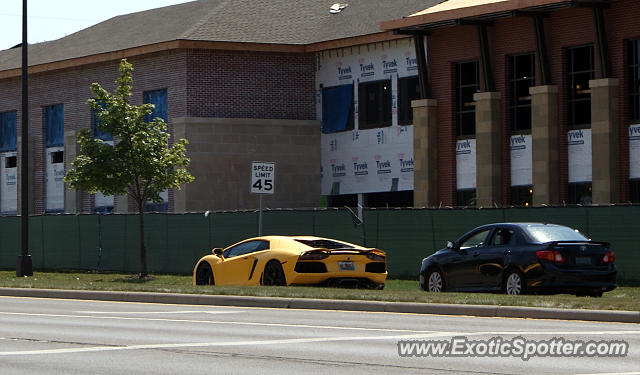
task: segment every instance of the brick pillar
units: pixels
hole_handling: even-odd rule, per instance
[[[29,137],[28,142],[28,172],[29,170],[28,182],[29,206],[28,210],[29,214],[36,214],[35,209],[35,172],[35,166],[34,149],[35,141],[33,137]],[[20,214],[22,209],[22,185],[21,183],[22,179],[21,175],[22,151],[21,153],[22,145],[21,136],[17,136],[17,181],[16,185],[17,189],[17,202],[18,214]]]
[[[501,96],[499,92],[481,92],[474,95],[476,111],[476,178],[477,182],[476,193],[476,203],[478,207],[490,207],[495,204],[502,204],[502,166],[501,153],[502,149],[501,118]]]
[[[438,205],[437,186],[437,101],[433,99],[412,100],[413,121],[414,185],[414,207],[432,207]]]
[[[592,145],[592,194],[593,204],[610,204],[619,202],[619,184],[618,180],[619,168],[619,152],[618,148],[619,132],[619,79],[605,78],[588,81],[591,91]]]
[[[559,114],[558,97],[558,86],[537,86],[530,88],[532,112],[532,166],[533,172],[532,176],[533,192],[532,202],[533,206],[559,204],[559,186],[558,182],[559,172],[558,135],[558,118]]]
[[[71,169],[71,164],[76,158],[79,152],[79,146],[77,142],[77,132],[72,130],[64,132],[64,153],[65,173]],[[68,184],[64,183],[64,213],[78,213],[82,212],[82,195],[80,190],[72,190],[68,188]]]

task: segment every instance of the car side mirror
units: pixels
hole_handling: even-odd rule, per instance
[[[447,241],[446,243],[446,247],[449,249],[453,249],[455,248],[455,244],[451,241]]]
[[[213,254],[220,257],[223,255],[223,249],[219,248],[214,248],[212,251]]]

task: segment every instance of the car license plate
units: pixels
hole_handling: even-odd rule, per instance
[[[342,271],[353,271],[355,270],[355,266],[353,262],[349,261],[345,261],[343,262],[339,262],[339,269]]]
[[[575,260],[575,264],[578,265],[591,265],[591,258],[589,257],[576,257]]]

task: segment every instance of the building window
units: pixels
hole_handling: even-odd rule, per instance
[[[568,128],[573,129],[591,128],[591,96],[588,82],[594,78],[594,49],[592,45],[585,46],[575,47],[567,49],[567,90],[568,96],[567,100],[568,110]]]
[[[531,97],[529,92],[529,88],[535,85],[535,65],[533,52],[525,54],[510,56],[509,61],[510,97],[510,126],[512,132],[531,131]]]
[[[640,203],[640,179],[634,179],[629,181],[630,191],[630,201],[633,203]]]
[[[419,79],[416,75],[412,77],[400,78],[398,80],[398,125],[409,125],[413,124],[413,113],[411,105],[411,101],[420,99],[420,92]]]
[[[384,80],[380,81],[359,83],[359,129],[367,129],[390,126],[392,122],[392,107],[391,80]]]
[[[569,183],[568,203],[571,204],[592,205],[592,182],[584,182],[582,183]]]
[[[9,152],[17,150],[17,112],[15,111],[0,113],[0,152]]]
[[[458,137],[465,136],[471,136],[475,135],[475,107],[473,95],[479,91],[479,66],[477,61],[456,63],[455,68],[455,96],[456,134]]]
[[[92,110],[92,124],[91,122],[93,133],[95,138],[98,139],[105,141],[113,141],[113,136],[99,127],[100,123],[100,121],[95,110]],[[101,104],[101,108],[105,108],[105,105]]]
[[[165,123],[168,123],[168,113],[167,108],[168,102],[167,93],[167,89],[163,89],[159,90],[151,91],[144,92],[144,104],[154,104],[154,108],[151,114],[146,117],[146,121],[149,122],[156,118],[160,118],[164,120]]]
[[[475,206],[476,204],[476,189],[463,189],[461,190],[457,190],[457,205],[460,206]]]
[[[353,84],[322,88],[322,132],[326,134],[354,129],[354,117]]]
[[[63,104],[48,106],[43,108],[44,116],[43,115],[45,132],[45,145],[47,148],[52,147],[62,147],[64,144],[64,121]]]
[[[629,94],[630,120],[635,122],[640,121],[640,40],[632,40],[628,42],[628,78]]]
[[[409,191],[382,192],[374,193],[369,193],[364,195],[364,199],[365,207],[375,207],[379,208],[398,207],[413,207],[413,190]]]
[[[511,206],[523,206],[528,207],[532,205],[532,200],[533,190],[532,186],[513,186],[510,191],[511,199]]]

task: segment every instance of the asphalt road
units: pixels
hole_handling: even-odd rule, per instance
[[[0,297],[0,374],[299,374],[303,373],[362,374],[382,373],[413,374],[640,374],[640,325],[634,324],[468,317],[383,313],[174,305]],[[518,357],[400,357],[398,340],[448,340],[463,336],[474,341],[498,338],[504,341],[517,337],[534,342],[558,337],[567,340],[622,340],[629,343],[629,351],[626,357],[611,358],[563,357],[535,357],[525,361]]]

